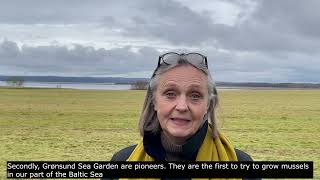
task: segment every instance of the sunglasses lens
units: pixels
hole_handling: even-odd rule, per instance
[[[193,64],[193,65],[197,65],[196,66],[201,64],[204,63],[204,57],[202,55],[195,53],[190,53],[186,55],[186,57],[187,61]]]
[[[172,53],[170,53],[163,56],[163,62],[167,64],[175,64],[179,61],[180,57],[180,55],[178,54]]]
[[[163,63],[167,65],[176,64],[178,63],[180,59],[183,59],[187,61],[197,67],[202,64],[205,64],[207,66],[205,59],[206,57],[200,54],[196,53],[180,54],[172,52],[170,53],[168,53],[161,56],[159,57],[162,59],[162,63]]]

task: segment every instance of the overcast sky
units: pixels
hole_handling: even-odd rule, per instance
[[[303,0],[196,0],[91,0],[1,0],[0,5],[0,75],[44,75],[67,76],[91,76],[144,77],[149,78],[157,64],[158,56],[163,53],[170,51],[183,52],[199,52],[207,56],[210,70],[216,81],[249,82],[307,82],[320,83],[320,0]]]

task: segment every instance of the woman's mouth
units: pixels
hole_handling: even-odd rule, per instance
[[[185,125],[191,122],[191,120],[186,118],[170,118],[171,121],[175,124],[180,126]]]

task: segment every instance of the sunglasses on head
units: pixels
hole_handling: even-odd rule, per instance
[[[207,59],[207,57],[201,54],[197,53],[186,53],[188,54],[181,53],[181,54],[173,52],[169,52],[159,56],[158,64],[157,69],[160,65],[165,64],[167,65],[178,64],[180,60],[181,61],[184,60],[197,67],[198,67],[203,64],[208,68]]]

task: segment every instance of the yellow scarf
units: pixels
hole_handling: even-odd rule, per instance
[[[210,125],[209,125],[205,138],[198,152],[196,159],[196,161],[238,161],[234,148],[230,142],[223,134],[219,132],[217,138],[213,139],[211,135],[211,129]],[[127,160],[128,161],[153,161],[155,160],[144,151],[143,141],[141,141],[136,147],[131,154]]]

